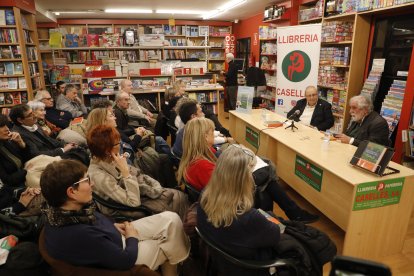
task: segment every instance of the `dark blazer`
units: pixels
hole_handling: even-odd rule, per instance
[[[320,130],[324,131],[330,128],[334,125],[334,118],[332,113],[331,104],[321,99],[318,99],[310,124]],[[296,106],[291,109],[287,114],[288,119],[298,109],[300,112],[299,116],[294,120],[299,121],[302,114],[305,108],[307,103],[306,99],[302,99],[296,102]]]
[[[365,117],[362,123],[352,122],[347,129],[345,133],[346,135],[351,136],[350,133],[360,124],[360,128],[356,136],[352,137],[354,138],[353,145],[358,146],[360,142],[366,140],[387,146],[390,144],[389,135],[389,129],[387,121],[377,113],[373,111]]]
[[[51,107],[53,108],[45,108],[46,112],[45,119],[60,128],[63,129],[67,128],[69,126],[71,119],[72,121],[72,116],[70,112],[56,109],[57,108]]]
[[[234,61],[230,61],[229,64],[228,70],[226,74],[225,73],[226,79],[226,86],[237,86],[238,84],[237,77],[238,71],[236,65]]]
[[[24,141],[29,148],[29,155],[31,159],[37,156],[42,154],[52,156],[62,156],[63,152],[62,148],[64,147],[64,143],[55,139],[51,138],[45,134],[41,128],[39,127],[36,133],[30,131],[21,126],[15,125],[12,130],[19,132],[21,136]]]
[[[26,176],[27,171],[22,168],[18,168],[10,159],[2,154],[0,154],[0,178],[5,185],[17,187],[25,184]],[[19,159],[20,159],[23,165],[29,158],[29,153],[27,149],[28,148],[27,144],[25,149],[21,149],[15,142],[7,141],[2,142],[6,149],[9,151]]]

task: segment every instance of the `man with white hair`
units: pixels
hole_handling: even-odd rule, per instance
[[[367,97],[360,95],[351,98],[349,103],[350,107],[351,122],[345,134],[339,134],[335,137],[343,143],[347,143],[358,146],[361,141],[366,140],[387,146],[389,145],[389,128],[386,120],[373,110],[373,106],[371,100]]]
[[[227,53],[226,56],[226,61],[228,64],[228,69],[227,73],[224,74],[226,78],[226,86],[227,98],[229,110],[235,110],[236,108],[238,82],[237,80],[238,70],[234,61],[234,55],[231,53]]]
[[[129,107],[127,111],[129,117],[133,120],[137,120],[141,123],[145,122],[144,126],[145,125],[150,126],[153,128],[155,126],[156,118],[153,113],[152,113],[147,109],[140,105],[134,95],[132,94],[133,90],[133,86],[131,80],[125,79],[123,79],[120,83],[120,87],[122,91],[128,93],[130,97],[130,103]]]

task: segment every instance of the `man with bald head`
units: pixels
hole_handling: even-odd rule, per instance
[[[131,120],[136,120],[140,122],[142,124],[147,125],[153,127],[155,126],[156,118],[149,110],[140,105],[135,97],[132,93],[133,92],[133,88],[131,80],[125,79],[123,79],[120,83],[120,87],[122,91],[128,93],[130,97],[130,103],[127,112]]]
[[[334,120],[332,112],[331,104],[319,98],[317,90],[315,86],[308,86],[305,91],[305,98],[298,101],[294,107],[286,114],[288,118],[294,114],[298,109],[299,113],[294,119],[297,121],[301,121],[303,124],[315,127],[319,130],[324,131],[330,128],[334,125]]]

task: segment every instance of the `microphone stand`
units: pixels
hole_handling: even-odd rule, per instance
[[[295,122],[292,118],[291,123],[289,126],[285,127],[285,129],[291,128],[291,129],[294,133],[295,129],[299,130],[298,129],[295,125],[294,122]]]

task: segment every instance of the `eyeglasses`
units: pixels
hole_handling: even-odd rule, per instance
[[[89,175],[84,178],[72,184],[73,189],[74,188],[77,188],[81,182],[85,182],[86,180],[90,185],[90,179]]]
[[[32,112],[31,112],[25,116],[23,117],[26,118],[34,117],[34,113]]]
[[[238,144],[232,144],[229,146],[235,147],[241,150],[246,154],[252,158],[253,160],[255,157],[255,155],[249,150],[245,148]]]

